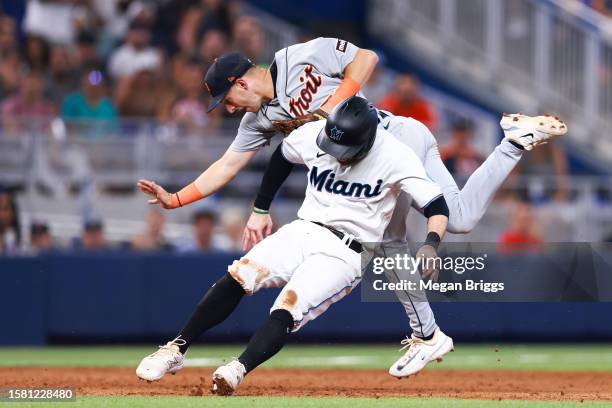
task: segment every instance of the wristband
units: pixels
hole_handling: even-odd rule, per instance
[[[335,107],[339,103],[344,100],[356,95],[359,91],[361,87],[358,82],[349,77],[345,77],[332,96],[324,103],[330,103],[331,107]]]
[[[433,232],[429,232],[426,238],[424,245],[429,245],[433,247],[433,248],[437,250],[439,245],[441,241],[441,238],[438,233],[431,231]]]
[[[259,209],[254,207],[253,210],[253,212],[257,214],[260,214],[264,215],[269,214],[269,211]]]
[[[182,189],[178,192],[171,195],[171,202],[172,208],[182,207],[183,206],[199,200],[205,197],[203,196],[197,188],[194,183],[192,183]]]

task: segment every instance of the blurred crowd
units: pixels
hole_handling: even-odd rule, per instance
[[[246,220],[246,208],[227,208],[219,213],[211,208],[194,207],[191,217],[190,233],[180,234],[175,239],[171,239],[167,226],[165,211],[153,206],[146,214],[142,229],[124,241],[112,242],[107,239],[104,220],[100,218],[89,218],[83,222],[80,233],[66,242],[60,241],[53,233],[51,225],[44,220],[29,220],[29,228],[23,229],[20,221],[19,210],[15,194],[5,189],[0,189],[0,255],[36,255],[59,251],[63,252],[70,251],[107,251],[112,250],[150,252],[169,252],[182,253],[239,252],[242,247],[242,235]]]
[[[11,2],[0,3],[0,111],[4,129],[14,128],[25,118],[48,118],[57,114],[68,121],[88,120],[115,121],[119,118],[144,118],[173,123],[190,129],[215,128],[224,119],[222,109],[208,116],[205,112],[207,94],[201,90],[203,73],[215,58],[231,49],[242,51],[258,64],[267,63],[261,59],[265,44],[263,28],[256,18],[244,13],[238,1],[226,0],[28,0],[20,21],[8,14]]]
[[[0,2],[0,129],[8,134],[34,119],[48,120],[59,115],[69,125],[80,121],[114,123],[121,119],[142,118],[175,125],[195,135],[204,135],[236,118],[221,109],[205,114],[208,95],[202,88],[202,75],[217,56],[231,50],[241,50],[258,65],[267,65],[265,32],[260,21],[246,12],[238,0],[27,0],[21,16],[12,2]],[[391,78],[378,67],[362,91],[374,104],[395,114],[414,118],[424,123],[435,135],[449,134],[440,144],[440,155],[460,185],[487,159],[478,145],[476,124],[465,117],[454,117],[438,112],[435,105],[421,91],[419,78],[407,71]],[[540,235],[533,221],[533,205],[549,201],[563,202],[571,198],[567,184],[568,164],[566,155],[557,143],[539,147],[526,155],[500,195],[516,202],[518,216],[500,239],[500,243],[537,242]],[[231,209],[220,214],[207,210],[195,210],[192,219],[192,234],[184,239],[171,240],[165,232],[165,213],[153,210],[146,216],[145,229],[118,246],[122,249],[180,251],[239,250],[245,214]],[[14,196],[3,190],[0,194],[0,253],[28,253],[67,248],[93,250],[108,249],[104,219],[90,219],[82,224],[82,233],[69,243],[55,243],[52,228],[43,220],[33,220],[26,231],[20,227]],[[514,181],[522,174],[553,176],[556,184],[550,191],[520,191],[521,184]],[[604,14],[609,10],[607,0],[590,0],[589,4]]]

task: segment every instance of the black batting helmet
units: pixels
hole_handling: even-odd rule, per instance
[[[378,121],[377,112],[373,105],[363,98],[354,96],[337,105],[328,117],[326,125],[320,132],[317,138],[317,144],[320,149],[342,162],[355,162],[363,159],[372,147],[376,136]]]

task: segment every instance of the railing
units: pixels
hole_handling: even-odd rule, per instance
[[[547,110],[561,114],[568,118],[570,130],[569,138],[589,157],[612,162],[612,42],[609,19],[599,15],[580,2],[566,2],[550,0],[370,0],[369,29],[375,35],[384,39],[393,40],[392,44],[454,75],[463,82],[470,81],[484,92],[495,94],[526,111]]]
[[[29,220],[40,219],[49,221],[55,234],[67,240],[80,232],[82,218],[92,214],[105,218],[109,240],[125,241],[133,232],[143,230],[144,197],[136,191],[135,183],[138,178],[150,178],[172,190],[181,187],[192,180],[224,153],[235,135],[235,130],[189,130],[151,121],[124,120],[108,126],[95,123],[67,123],[52,119],[44,121],[25,120],[12,130],[0,127],[0,185],[14,185],[25,192],[20,198],[25,228]],[[536,218],[545,220],[546,240],[600,240],[612,234],[612,179],[608,177],[578,176],[559,177],[552,175],[523,174],[509,179],[502,190],[502,194],[524,197],[534,205]],[[208,204],[221,209],[231,205],[246,209],[251,204],[266,164],[274,146],[260,150],[249,166],[244,170],[213,200],[205,200]],[[273,208],[279,225],[292,220],[303,198],[306,182],[303,168],[298,167],[286,182]],[[471,235],[457,238],[494,242],[512,218],[512,209],[501,202],[492,205],[486,216]],[[195,208],[191,207],[169,214],[170,232],[175,237],[186,233],[190,213]],[[564,201],[558,201],[560,188],[564,190]],[[415,213],[416,224],[421,223],[423,218]],[[422,226],[418,225],[413,230],[421,232]]]

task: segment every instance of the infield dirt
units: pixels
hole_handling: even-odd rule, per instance
[[[394,379],[382,370],[362,369],[291,369],[261,368],[248,375],[236,395],[297,396],[398,397],[404,396],[419,397],[441,397],[469,399],[512,400],[612,400],[612,372],[573,372],[484,370],[478,371],[456,370],[425,370],[416,376],[401,380]],[[5,387],[74,387],[79,395],[182,395],[209,395],[212,368],[186,368],[175,376],[169,375],[158,382],[150,383],[137,379],[132,368],[37,368],[5,367],[0,369],[0,383]]]

